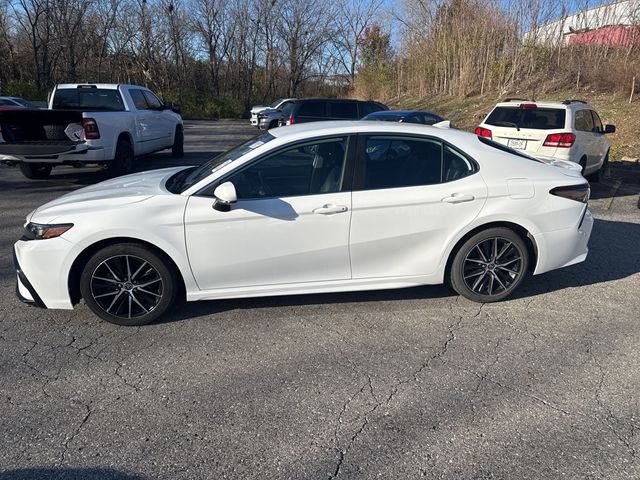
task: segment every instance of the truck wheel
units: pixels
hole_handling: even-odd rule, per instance
[[[124,138],[118,140],[116,148],[115,158],[111,164],[109,169],[114,176],[124,175],[130,173],[133,168],[134,154],[130,141]]]
[[[172,147],[172,156],[175,158],[182,158],[184,155],[184,136],[183,129],[177,126],[174,138],[174,143]]]
[[[27,163],[21,162],[19,165],[19,169],[26,178],[33,179],[43,179],[48,178],[52,170],[52,166],[47,164],[37,163]]]
[[[279,121],[277,120],[273,120],[269,125],[269,129],[273,129],[278,127],[279,123]]]

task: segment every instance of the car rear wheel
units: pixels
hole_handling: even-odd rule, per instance
[[[114,176],[126,175],[133,170],[134,156],[134,152],[131,144],[129,140],[125,138],[120,138],[117,143],[115,157],[109,169]]]
[[[144,325],[154,321],[167,312],[174,303],[177,290],[176,277],[165,261],[149,249],[141,245],[128,243],[108,246],[94,254],[87,263],[80,277],[80,291],[87,305],[97,316],[111,323],[126,326]]]
[[[182,158],[184,155],[184,137],[183,128],[177,127],[175,132],[174,139],[174,143],[172,147],[172,156],[175,158]]]
[[[279,123],[279,121],[277,120],[272,120],[269,125],[269,129],[273,129],[278,127]]]
[[[593,182],[598,183],[603,181],[608,167],[609,159],[609,154],[608,151],[604,158],[603,163],[597,171],[590,174],[585,177],[589,182]]]
[[[522,238],[512,230],[500,227],[487,229],[474,235],[465,242],[456,253],[449,274],[449,281],[456,292],[468,299],[478,302],[495,302],[503,299],[513,292],[523,280],[526,274],[528,266],[528,250]]]
[[[52,166],[47,164],[39,163],[27,163],[21,162],[19,165],[19,169],[26,178],[33,179],[43,179],[48,178],[52,170]]]

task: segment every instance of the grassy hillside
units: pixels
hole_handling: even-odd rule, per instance
[[[640,157],[640,97],[628,104],[628,95],[616,94],[601,94],[590,92],[584,92],[567,91],[548,95],[536,100],[551,100],[580,99],[586,101],[596,108],[604,123],[616,124],[617,132],[609,137],[612,143],[611,160],[619,160]],[[507,97],[524,97],[524,95],[515,93],[498,97],[494,95],[472,96],[461,98],[434,98],[422,99],[402,98],[394,104],[390,104],[391,108],[426,110],[433,111],[449,119],[460,128],[472,131],[489,112],[496,102]]]

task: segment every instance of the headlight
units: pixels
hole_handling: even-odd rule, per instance
[[[29,222],[25,227],[25,239],[31,240],[36,239],[46,239],[55,238],[61,235],[73,227],[73,223],[59,224],[40,224]]]

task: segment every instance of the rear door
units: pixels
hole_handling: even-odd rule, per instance
[[[599,160],[597,134],[594,127],[593,117],[589,109],[580,109],[575,112],[574,126],[576,137],[576,144],[578,144],[587,157],[587,168],[590,168],[597,164]]]
[[[543,145],[547,136],[552,133],[557,133],[565,131],[566,109],[562,108],[545,108],[529,103],[524,103],[511,106],[497,106],[483,123],[491,130],[493,140],[514,149],[521,150],[533,155],[538,154],[552,157],[555,152],[555,148],[551,150]]]
[[[456,149],[434,138],[391,135],[362,135],[360,139],[359,155],[354,183],[350,237],[350,250],[353,278],[372,278],[429,275],[436,272],[451,237],[476,217],[486,200],[487,188],[477,170],[475,163]]]

